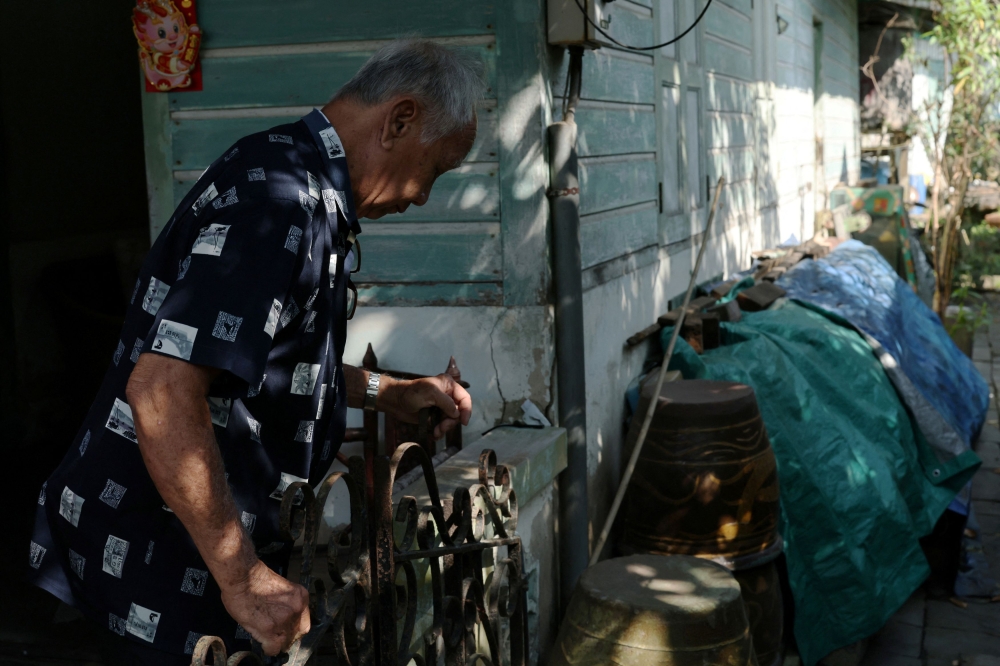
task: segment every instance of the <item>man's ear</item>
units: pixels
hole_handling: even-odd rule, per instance
[[[421,108],[413,97],[402,97],[391,105],[385,119],[380,139],[384,149],[391,150],[399,140],[412,135],[417,131],[417,125],[420,120]]]

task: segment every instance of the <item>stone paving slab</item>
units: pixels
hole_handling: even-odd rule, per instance
[[[987,418],[987,422],[983,427],[976,445],[974,449],[985,443],[995,443],[1000,442],[1000,428],[997,427],[997,421]]]
[[[962,608],[948,601],[930,600],[927,604],[927,627],[965,631],[972,631],[1000,638],[1000,607],[995,604],[973,602],[969,602],[967,608]]]
[[[924,626],[926,607],[926,595],[922,588],[916,591],[893,616],[891,621],[899,622],[920,627]]]
[[[972,496],[973,500],[985,500],[995,502],[1000,501],[1000,474],[995,473],[992,467],[987,467],[983,466],[974,475],[972,483]]]
[[[927,626],[924,633],[924,648],[930,665],[930,658],[958,659],[966,655],[985,655],[1000,656],[1000,640],[995,636],[967,630],[957,629],[949,629]]]
[[[923,661],[919,658],[899,655],[885,654],[869,651],[859,666],[923,666]]]
[[[976,453],[982,461],[981,469],[991,470],[1000,467],[1000,443],[993,441],[984,440],[977,443],[975,449]],[[984,425],[984,430],[987,428]]]
[[[904,623],[892,618],[879,633],[872,637],[865,654],[862,664],[884,664],[888,657],[899,657],[920,658],[922,650],[923,630],[921,626]]]
[[[989,565],[989,576],[995,580],[1000,579],[1000,502],[974,501],[973,508],[979,525],[984,557]],[[994,629],[988,632],[1000,636],[1000,603],[990,603],[985,610],[976,610],[989,618]]]
[[[976,518],[979,524],[981,532],[984,542],[988,542],[993,539],[1000,537],[1000,504],[993,502],[980,502],[974,501],[973,506]]]
[[[973,505],[977,519],[979,519],[981,525],[985,516],[1000,516],[1000,504],[989,501],[979,501],[973,500]],[[984,532],[986,531],[984,527]]]

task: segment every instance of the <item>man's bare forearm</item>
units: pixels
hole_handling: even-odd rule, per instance
[[[382,373],[375,405],[378,411],[382,411],[404,422],[417,423],[418,414],[422,408],[437,407],[445,417],[435,428],[435,438],[441,437],[459,423],[467,425],[471,415],[472,399],[462,387],[446,374],[412,380],[397,379]],[[349,408],[363,408],[370,373],[366,369],[343,365]]]
[[[127,396],[133,412],[139,447],[147,469],[162,498],[184,525],[220,587],[229,588],[244,584],[258,561],[251,541],[244,532],[238,511],[227,484],[222,459],[215,439],[206,397],[214,371],[152,354],[143,354],[140,358],[128,383]]]

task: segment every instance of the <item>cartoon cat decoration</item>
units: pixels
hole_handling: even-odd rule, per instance
[[[139,44],[139,56],[146,80],[147,92],[186,91],[201,90],[201,75],[198,58],[203,34],[196,22],[194,0],[180,0],[181,10],[171,0],[138,0],[133,11],[133,30]]]

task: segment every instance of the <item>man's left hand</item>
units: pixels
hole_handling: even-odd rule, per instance
[[[435,427],[434,433],[435,439],[440,438],[455,427],[459,422],[463,425],[468,425],[472,408],[472,400],[468,392],[451,377],[447,374],[411,380],[394,379],[383,374],[381,378],[381,385],[376,401],[377,408],[399,420],[408,423],[417,423],[419,410],[430,407],[438,407],[446,417]]]

